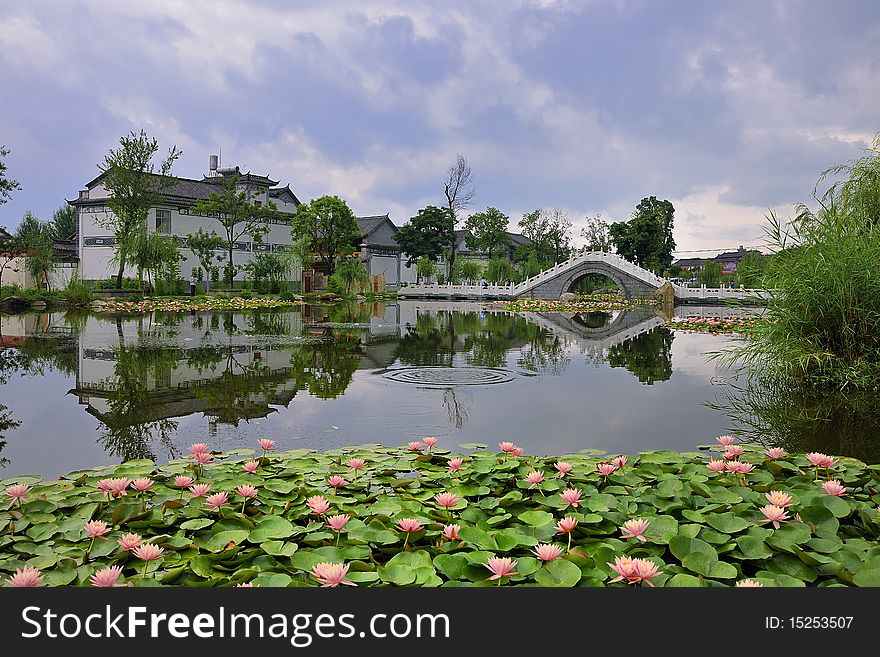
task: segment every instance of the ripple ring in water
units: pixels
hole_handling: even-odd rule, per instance
[[[460,368],[426,367],[428,368],[403,368],[386,371],[383,376],[388,379],[398,382],[423,386],[442,387],[447,387],[473,385],[487,385],[511,382],[516,377],[512,373],[502,370],[470,367]]]

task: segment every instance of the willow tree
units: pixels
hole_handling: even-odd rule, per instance
[[[332,274],[335,268],[337,257],[347,255],[354,251],[354,245],[361,237],[357,222],[349,206],[340,197],[324,195],[298,207],[292,222],[292,236],[295,241],[303,240],[307,244],[310,251],[325,265],[328,276]]]

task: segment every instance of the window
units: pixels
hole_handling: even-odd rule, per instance
[[[164,210],[156,209],[156,232],[166,234],[170,234],[171,230],[171,210]]]

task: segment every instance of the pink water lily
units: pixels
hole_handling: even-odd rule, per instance
[[[331,487],[336,488],[341,488],[346,486],[348,482],[344,478],[340,476],[335,475],[328,478],[328,483]]]
[[[455,524],[444,525],[442,536],[448,540],[452,541],[455,540],[461,540],[459,533],[461,529],[459,525]]]
[[[566,517],[557,522],[556,529],[557,533],[561,533],[564,534],[572,532],[579,522],[575,519],[570,517]]]
[[[243,466],[244,471],[254,475],[257,471],[259,466],[259,462],[255,460],[251,460],[246,462]]]
[[[43,587],[44,585],[42,574],[40,570],[29,565],[26,565],[22,568],[16,568],[15,572],[6,581],[10,587],[23,588],[28,588]]]
[[[205,498],[205,504],[212,510],[217,510],[228,503],[228,496],[226,492],[218,492]]]
[[[125,496],[127,488],[131,482],[131,480],[127,478],[107,478],[99,481],[97,485],[99,489],[115,497]]]
[[[727,465],[725,461],[720,459],[710,459],[707,464],[707,468],[712,472],[721,473],[725,471]]]
[[[765,450],[765,454],[772,459],[777,459],[782,458],[788,454],[783,448],[775,447]]]
[[[341,585],[356,586],[356,584],[348,580],[346,576],[349,569],[349,565],[327,562],[322,562],[313,566],[311,573],[317,579],[321,582],[322,587],[337,587]]]
[[[497,557],[489,558],[485,566],[494,574],[487,579],[492,580],[499,580],[519,573],[513,569],[517,566],[518,561],[505,557],[501,558]]]
[[[202,483],[200,484],[195,484],[189,488],[191,495],[194,499],[205,496],[211,489],[211,484]]]
[[[622,468],[627,464],[628,458],[626,455],[622,455],[612,459],[611,464],[618,468],[618,469]]]
[[[421,531],[423,527],[417,519],[411,518],[401,518],[397,524],[397,528],[401,531],[407,533],[415,533]]]
[[[743,446],[737,445],[729,445],[726,451],[723,455],[723,458],[730,460],[736,459],[743,454],[744,450]]]
[[[144,543],[134,550],[134,555],[139,559],[146,561],[152,561],[157,560],[163,556],[164,549],[152,543]]]
[[[775,528],[779,528],[781,522],[786,522],[789,518],[785,509],[771,504],[763,507],[760,510],[765,517],[758,522],[762,523],[767,522],[771,522]]]
[[[408,443],[408,450],[413,451],[421,451],[424,447],[421,442],[417,441],[412,441]]]
[[[331,506],[328,500],[322,496],[318,495],[307,498],[306,503],[312,514],[322,515],[328,512]]]
[[[435,437],[425,437],[422,441],[427,448],[431,450],[435,447],[439,440]]]
[[[236,488],[236,492],[241,496],[247,499],[252,499],[257,497],[258,493],[258,489],[250,485],[246,485],[242,484],[244,485],[240,485]]]
[[[20,506],[22,501],[26,500],[28,491],[31,489],[27,484],[16,484],[10,486],[5,489],[5,493],[12,501]]]
[[[528,489],[531,489],[537,486],[544,481],[544,473],[540,471],[531,471],[526,475],[525,481],[530,484]]]
[[[142,538],[137,534],[133,533],[129,533],[124,535],[117,540],[117,543],[122,547],[123,551],[129,551],[134,550],[142,544]]]
[[[117,582],[122,573],[122,567],[118,566],[110,566],[96,571],[90,578],[90,582],[93,587],[111,587],[122,586]]]
[[[343,530],[345,526],[350,519],[350,515],[345,514],[330,516],[327,519],[327,523],[329,527],[333,530],[338,532]]]
[[[736,588],[750,588],[763,587],[763,584],[756,580],[752,579],[747,579],[737,582],[735,585]]]
[[[434,500],[438,506],[448,509],[455,507],[459,503],[460,499],[457,495],[447,492],[443,492],[435,496]]]
[[[131,483],[131,487],[135,490],[141,492],[145,492],[151,489],[154,483],[153,480],[147,477],[144,477],[135,479]]]
[[[726,447],[732,444],[735,440],[734,436],[726,435],[721,436],[717,436],[716,440],[719,444]]]
[[[618,576],[610,580],[610,583],[613,583],[624,580],[628,580],[635,572],[635,566],[632,559],[624,555],[616,557],[614,563],[606,563]]]
[[[764,495],[770,504],[782,508],[786,508],[792,504],[792,498],[790,494],[780,491],[770,491]]]
[[[499,443],[499,447],[500,451],[506,453],[510,453],[514,451],[517,447],[515,443],[508,441],[504,441]]]
[[[353,458],[348,461],[348,465],[351,471],[355,471],[359,470],[365,467],[365,460],[360,458]]]
[[[462,458],[454,458],[449,461],[448,466],[448,471],[450,474],[458,472],[462,468],[463,460]]]
[[[209,451],[207,443],[195,443],[189,446],[188,450],[192,456],[199,453],[206,453]]]
[[[210,453],[206,452],[199,452],[193,455],[194,460],[201,465],[205,465],[210,463],[213,461],[213,457]]]
[[[609,462],[601,462],[597,464],[597,470],[606,478],[618,469],[615,465]]]
[[[635,567],[635,571],[630,580],[633,584],[642,581],[646,583],[651,587],[655,587],[651,580],[659,575],[659,569],[656,563],[648,559],[634,559],[633,563]]]
[[[578,489],[570,488],[559,494],[560,496],[566,504],[576,508],[580,506],[582,492]]]
[[[841,497],[846,495],[846,488],[837,480],[830,480],[823,483],[822,486],[823,490],[829,495]]]
[[[572,464],[567,462],[560,461],[555,463],[554,467],[558,472],[560,477],[564,477],[570,474],[573,468]]]
[[[563,553],[563,549],[554,544],[538,544],[533,552],[539,560],[547,562],[560,558]]]
[[[106,539],[105,535],[111,531],[106,522],[99,520],[96,520],[85,523],[84,528],[87,535],[92,538],[99,538]]]
[[[818,468],[829,469],[833,468],[835,464],[835,459],[823,453],[812,452],[805,455],[809,462],[814,466]]]
[[[734,473],[743,474],[747,474],[751,473],[754,469],[754,465],[747,463],[733,460],[726,463],[726,467],[729,472]]]
[[[179,475],[175,477],[175,483],[178,487],[183,488],[187,488],[193,485],[194,479],[190,476]]]
[[[521,447],[517,446],[516,445],[514,449],[510,451],[510,455],[514,457],[518,457],[522,455],[524,451],[525,450]]]
[[[265,452],[274,450],[277,443],[277,441],[270,439],[266,438],[262,438],[258,440],[259,447]]]
[[[642,519],[632,519],[626,521],[621,529],[623,531],[621,538],[634,538],[642,542],[648,541],[644,534],[649,525],[649,521]]]

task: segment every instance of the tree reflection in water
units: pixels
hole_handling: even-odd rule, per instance
[[[672,361],[671,348],[674,337],[673,331],[664,327],[658,327],[608,349],[607,362],[612,367],[623,367],[638,377],[639,381],[650,386],[656,382],[668,380],[672,374]]]

